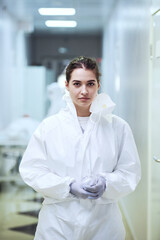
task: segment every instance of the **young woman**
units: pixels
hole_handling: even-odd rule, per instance
[[[141,172],[140,167],[140,163],[132,133],[127,123],[120,118],[112,114],[115,105],[105,93],[98,94],[98,90],[100,86],[100,75],[96,60],[85,57],[78,57],[70,62],[66,69],[66,87],[69,93],[64,96],[67,103],[66,109],[62,109],[59,113],[44,120],[37,129],[33,135],[26,150],[20,165],[20,172],[24,181],[36,191],[41,193],[44,198],[43,206],[40,211],[38,224],[34,240],[121,240],[125,240],[125,232],[120,211],[118,207],[117,202],[120,198],[134,191],[140,179]]]

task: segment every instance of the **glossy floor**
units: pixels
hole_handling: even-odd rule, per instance
[[[0,240],[33,240],[36,227],[38,214],[41,207],[42,197],[37,193],[36,193],[30,188],[23,184],[22,180],[14,182],[4,182],[0,184],[1,187],[0,192]],[[131,236],[125,220],[124,218],[124,222],[126,226],[127,233],[126,240],[133,240]]]
[[[0,239],[3,240],[32,240],[34,235],[35,230],[37,223],[37,218],[39,210],[41,206],[41,196],[40,196],[31,189],[27,187],[22,184],[17,183],[5,182],[1,183],[0,206],[1,217],[0,218]]]

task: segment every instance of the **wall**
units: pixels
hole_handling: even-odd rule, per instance
[[[12,96],[12,92],[10,86],[14,80],[13,71],[14,62],[13,61],[14,53],[13,49],[14,43],[13,39],[15,28],[13,22],[9,19],[7,14],[5,10],[1,8],[0,9],[0,85],[1,83],[0,92],[0,128],[3,127],[4,123],[8,121],[11,117],[12,102],[11,100]]]
[[[28,115],[32,118],[40,122],[41,121],[42,121],[45,116],[46,112],[46,86],[46,70],[44,67],[40,66],[27,66],[25,70],[24,71],[24,81],[23,81],[25,92],[24,91],[23,102],[23,113]]]
[[[103,47],[103,63],[102,61],[103,77],[102,82],[104,90],[110,94],[112,98],[117,104],[116,113],[127,121],[130,125],[132,129],[138,149],[142,166],[142,179],[136,191],[123,199],[122,206],[132,232],[134,239],[143,240],[148,240],[149,197],[149,151],[149,110],[148,106],[149,102],[149,38],[150,16],[150,5],[149,0],[141,1],[122,1],[124,0],[118,2],[114,12],[104,30]]]
[[[6,127],[10,122],[23,115],[23,105],[24,97],[23,99],[24,87],[24,69],[27,63],[26,54],[25,28],[23,28],[23,24],[19,22],[9,14],[7,10],[1,2],[0,4],[0,86],[1,84],[0,91],[0,129]]]
[[[76,56],[82,55],[96,57],[101,57],[102,53],[101,51],[102,47],[102,39],[100,34],[96,35],[53,35],[46,35],[48,36],[41,34],[32,34],[29,38],[30,38],[31,48],[30,60],[30,64],[34,65],[43,64],[43,62],[47,59],[70,59],[75,57]],[[63,50],[65,51],[67,52],[63,52]]]

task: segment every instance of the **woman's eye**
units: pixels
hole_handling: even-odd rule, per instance
[[[94,86],[94,83],[92,82],[88,84],[90,86]]]
[[[77,86],[81,85],[79,84],[81,83],[76,82],[72,85]]]

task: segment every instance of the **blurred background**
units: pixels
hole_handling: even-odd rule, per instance
[[[160,127],[160,0],[137,0],[131,1],[117,0],[14,0],[0,0],[0,240],[29,240],[33,239],[36,226],[38,213],[42,202],[42,197],[24,184],[19,175],[18,168],[24,151],[31,135],[39,123],[46,117],[57,112],[65,104],[61,99],[64,93],[64,71],[68,62],[75,57],[82,55],[96,58],[102,73],[101,85],[101,91],[108,93],[116,104],[115,113],[126,120],[131,126],[136,142],[142,165],[142,179],[136,191],[120,201],[120,205],[127,231],[126,240],[160,240]],[[50,15],[45,8],[56,8],[54,15]],[[58,13],[59,9],[67,9],[67,13]]]

